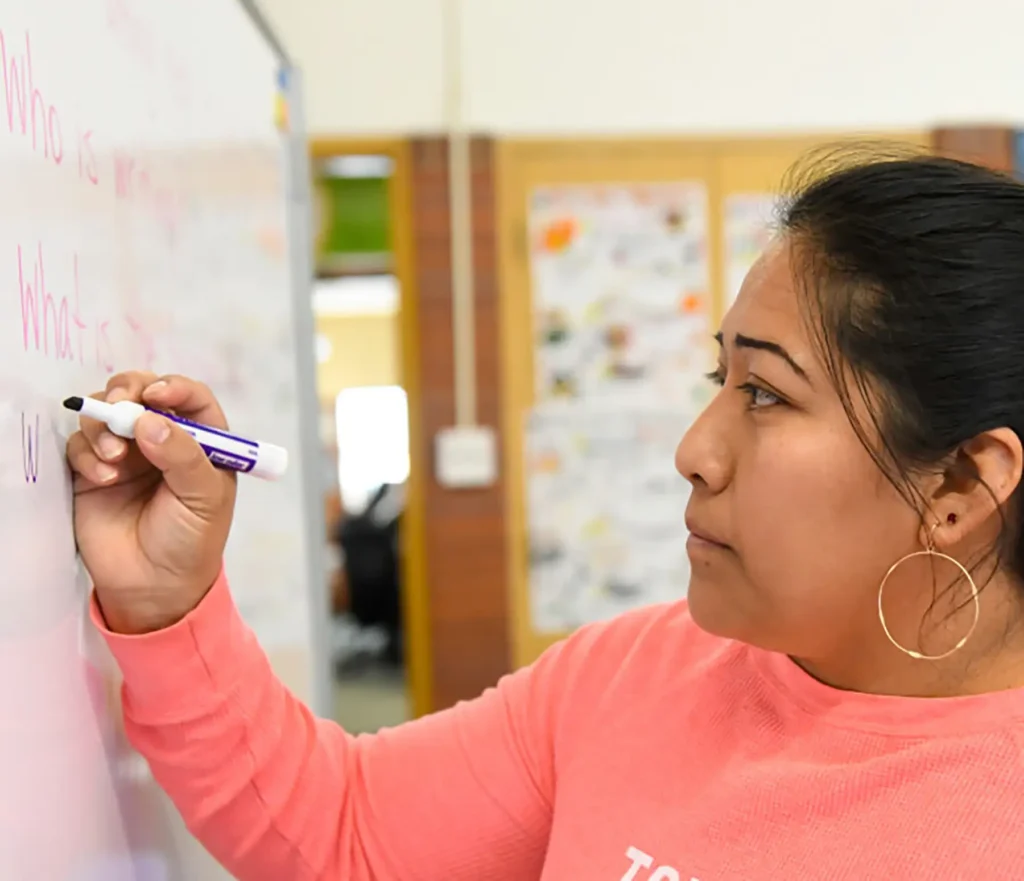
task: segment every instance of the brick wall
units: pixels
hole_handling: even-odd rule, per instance
[[[430,617],[434,709],[476,696],[510,668],[510,653],[508,620],[504,482],[481,490],[449,490],[439,486],[433,475],[433,439],[438,431],[454,422],[454,382],[452,336],[450,234],[448,195],[447,142],[442,138],[422,138],[412,140],[413,218],[419,326],[419,368],[422,402],[422,462],[431,463],[425,491],[425,534],[426,580]],[[501,430],[501,389],[494,190],[494,145],[490,139],[478,138],[471,143],[478,421]]]

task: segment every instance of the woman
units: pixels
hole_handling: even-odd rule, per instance
[[[312,715],[282,688],[234,608],[220,565],[235,493],[232,477],[214,470],[187,436],[155,415],[140,420],[138,448],[131,451],[87,422],[68,448],[77,477],[76,528],[81,551],[95,582],[94,614],[126,675],[125,710],[131,736],[198,836],[240,879],[581,879],[745,881],[1020,877],[1024,726],[1024,554],[1020,505],[1024,416],[1024,187],[989,171],[935,158],[893,158],[839,164],[800,189],[783,214],[780,235],[750,274],[720,329],[716,396],[679,444],[676,466],[693,487],[687,518],[692,576],[688,602],[655,607],[585,628],[471,703],[359,740]],[[111,381],[106,397],[131,397],[221,426],[225,419],[210,393],[190,380],[129,374]]]

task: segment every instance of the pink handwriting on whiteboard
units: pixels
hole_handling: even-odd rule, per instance
[[[170,81],[176,100],[183,106],[187,106],[193,101],[192,86],[185,66],[177,54],[175,45],[134,13],[132,7],[138,5],[121,0],[106,0],[106,23],[110,31],[136,60],[148,69],[158,68]]]
[[[33,64],[32,42],[29,32],[25,31],[23,49],[21,40],[0,29],[0,65],[8,131],[11,135],[31,140],[32,150],[57,166],[61,166],[66,155],[61,117],[56,106],[47,101]],[[175,242],[181,220],[181,199],[171,188],[154,181],[150,171],[133,155],[124,151],[113,151],[113,181],[115,196],[122,200],[138,199],[149,209],[172,246]],[[101,183],[94,129],[75,124],[72,141],[77,160],[79,178],[94,185]],[[122,2],[113,2],[114,22],[127,9]],[[184,75],[179,72],[172,77],[176,82]]]
[[[115,175],[115,192],[118,198],[123,199],[131,198],[133,194],[133,188],[136,159],[130,154],[115,150],[113,156]]]
[[[24,253],[20,244],[17,248],[19,281],[24,349],[29,352],[30,348],[60,360],[72,360],[74,356],[72,349],[69,302],[66,296],[57,299],[47,288],[42,244],[40,242],[32,263],[27,267]],[[79,331],[79,351],[81,354],[81,335]]]
[[[113,153],[115,193],[119,200],[137,200],[150,210],[170,243],[174,243],[179,228],[181,209],[180,201],[168,187],[155,184],[149,170],[131,153],[117,149]]]
[[[44,156],[60,166],[64,157],[64,148],[59,115],[56,107],[46,102],[43,93],[34,80],[30,36],[27,31],[24,36],[24,52],[17,52],[12,43],[0,29],[0,63],[3,67],[4,93],[9,133],[16,134],[20,128],[20,134],[27,137],[31,133],[33,151],[37,152],[41,149]]]
[[[95,153],[91,140],[93,134],[91,129],[79,134],[78,143],[78,164],[79,176],[95,185],[99,183],[97,164]]]
[[[91,325],[81,316],[80,287],[77,255],[73,255],[73,296],[55,294],[46,279],[46,261],[41,241],[33,251],[26,252],[21,245],[17,245],[17,256],[24,351],[36,353],[55,360],[75,360],[84,365],[86,361],[85,338]],[[109,333],[110,319],[98,319],[92,323],[91,353],[95,355],[95,364],[111,374],[114,369],[114,354]]]
[[[155,365],[156,357],[156,351],[155,340],[142,323],[130,315],[125,315],[124,320],[134,336],[140,348],[141,365],[148,370],[152,370]]]

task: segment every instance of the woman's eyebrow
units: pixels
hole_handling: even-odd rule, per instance
[[[782,345],[771,341],[740,334],[736,334],[733,339],[734,345],[739,348],[744,348],[765,351],[778,357],[788,364],[793,371],[802,379],[810,384],[810,378],[806,372]],[[723,333],[719,332],[713,337],[720,346],[724,345]]]

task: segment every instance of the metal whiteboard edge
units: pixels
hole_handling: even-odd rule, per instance
[[[278,57],[281,71],[286,74],[282,89],[289,112],[285,140],[287,223],[291,257],[290,283],[298,385],[301,397],[298,402],[307,530],[304,539],[310,583],[307,588],[310,631],[311,706],[318,716],[333,718],[333,680],[330,662],[329,608],[323,540],[326,530],[322,491],[319,409],[312,289],[313,271],[312,202],[301,75],[255,0],[238,0],[254,25]]]
[[[287,172],[286,192],[291,251],[291,288],[296,361],[300,398],[299,405],[302,452],[302,478],[305,495],[307,529],[304,538],[311,582],[308,588],[313,706],[316,715],[333,718],[333,684],[330,665],[327,588],[324,543],[326,531],[322,481],[319,406],[314,340],[315,332],[312,291],[313,269],[312,206],[308,152],[303,113],[301,71],[288,65],[284,90],[288,108],[289,125],[286,135]]]
[[[239,0],[240,4],[248,14],[254,25],[274,51],[283,66],[288,67],[293,66],[293,61],[282,43],[274,31],[265,15],[254,0]]]
[[[306,527],[304,539],[309,580],[307,592],[310,645],[311,709],[320,718],[334,717],[333,678],[331,665],[327,573],[323,539],[326,528],[322,489],[319,401],[317,391],[317,368],[314,342],[312,200],[308,145],[306,135],[301,71],[295,67],[254,3],[239,0],[280,59],[279,73],[285,73],[282,90],[288,110],[288,124],[284,134],[285,192],[290,263],[290,289],[299,397],[300,439]]]

